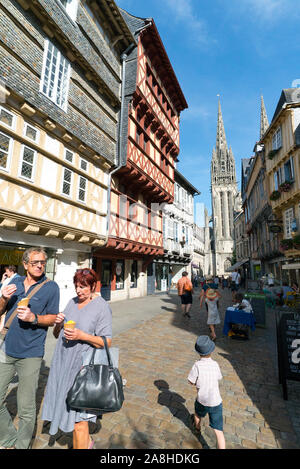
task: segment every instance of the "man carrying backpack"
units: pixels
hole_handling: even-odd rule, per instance
[[[177,285],[178,295],[180,296],[183,315],[185,317],[186,315],[189,319],[191,317],[189,313],[190,310],[192,305],[193,299],[192,295],[193,291],[193,286],[191,281],[188,277],[188,272],[184,271],[182,274],[182,278],[178,281]]]

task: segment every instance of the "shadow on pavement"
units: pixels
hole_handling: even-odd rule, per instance
[[[220,290],[222,296],[219,309],[221,322],[216,328],[217,339],[216,344],[218,356],[211,356],[219,363],[223,377],[220,386],[221,395],[225,403],[224,407],[231,414],[229,420],[238,422],[240,416],[239,429],[241,433],[237,439],[232,439],[233,445],[244,439],[255,441],[259,447],[276,447],[276,441],[288,448],[289,442],[283,440],[291,439],[290,445],[293,449],[297,439],[296,433],[291,423],[286,403],[283,399],[281,387],[278,382],[277,367],[275,318],[271,309],[266,312],[266,328],[257,328],[248,341],[235,341],[222,335],[222,331],[226,309],[233,304],[230,289]],[[200,288],[193,294],[193,304],[190,312],[191,319],[183,318],[181,310],[181,304],[176,292],[170,292],[168,299],[162,299],[168,304],[178,305],[174,312],[171,325],[195,334],[195,341],[198,335],[208,335],[207,316],[204,305],[200,311],[199,299]],[[260,435],[256,441],[256,437],[264,426],[263,433],[267,434],[266,429],[268,429],[268,436]],[[256,419],[256,425],[251,426],[247,419]]]
[[[195,435],[202,446],[203,449],[210,449],[207,443],[201,434],[195,433],[192,428],[191,423],[192,416],[184,404],[186,401],[183,397],[169,389],[169,384],[164,380],[155,380],[154,384],[161,392],[159,393],[157,403],[168,408],[172,415],[182,421],[187,428]]]

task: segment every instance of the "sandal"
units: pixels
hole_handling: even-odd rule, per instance
[[[95,444],[95,442],[91,437],[90,442],[88,448],[88,450],[93,449],[93,448]]]
[[[191,426],[193,431],[198,434],[201,434],[201,427],[199,428],[196,426],[194,418],[194,414],[191,414]]]

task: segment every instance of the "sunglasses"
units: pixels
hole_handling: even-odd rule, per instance
[[[79,273],[83,273],[84,275],[88,275],[90,274],[90,270],[86,269],[78,269],[77,268],[76,273],[78,272]]]
[[[29,261],[28,264],[30,264],[32,266],[37,266],[38,264],[42,264],[40,265],[45,266],[47,261],[43,260],[39,260],[35,261]]]

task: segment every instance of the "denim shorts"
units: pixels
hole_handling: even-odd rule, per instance
[[[204,418],[208,412],[209,416],[209,421],[210,427],[216,430],[223,431],[223,422],[222,403],[215,407],[205,406],[200,403],[196,400],[195,403],[195,411],[196,415],[200,418]]]

